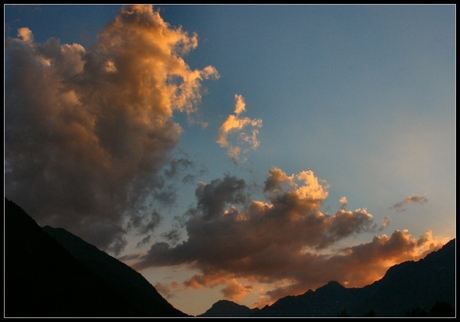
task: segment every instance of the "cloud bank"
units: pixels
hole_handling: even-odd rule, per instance
[[[278,168],[272,168],[265,182],[264,191],[267,202],[251,199],[245,182],[227,174],[223,179],[217,179],[208,184],[202,183],[196,189],[196,206],[187,211],[185,228],[189,238],[173,247],[165,242],[154,243],[149,251],[138,258],[132,265],[137,271],[151,267],[185,265],[201,271],[184,282],[184,287],[198,288],[225,285],[221,292],[226,298],[233,299],[241,297],[252,287],[251,282],[270,283],[279,287],[265,293],[257,305],[265,305],[287,295],[301,294],[309,289],[314,289],[332,280],[336,280],[349,287],[366,285],[383,276],[388,267],[401,261],[417,258],[423,252],[436,246],[430,233],[417,239],[412,237],[407,231],[396,230],[390,235],[375,236],[371,242],[327,253],[326,250],[347,237],[380,231],[389,223],[389,217],[384,218],[382,227],[377,226],[372,215],[366,209],[346,210],[342,207],[333,216],[319,211],[328,196],[328,186],[326,182],[316,177],[312,171],[304,171],[290,176]],[[345,205],[345,198],[340,204]]]
[[[5,196],[19,204],[41,224],[64,227],[98,247],[118,252],[125,244],[123,237],[127,230],[140,228],[144,234],[155,228],[160,218],[152,207],[152,199],[163,196],[164,181],[159,175],[160,169],[172,161],[171,153],[181,139],[182,127],[173,121],[173,112],[194,113],[201,98],[201,81],[219,76],[215,68],[209,65],[201,70],[193,70],[185,63],[183,56],[198,46],[197,34],[190,35],[180,28],[174,29],[150,6],[125,6],[114,20],[100,32],[98,45],[87,50],[78,44],[61,44],[59,39],[51,38],[44,43],[36,43],[31,30],[25,27],[18,30],[18,38],[6,38],[5,117]],[[129,227],[124,226],[123,221],[129,221]],[[171,169],[184,163],[175,163]]]

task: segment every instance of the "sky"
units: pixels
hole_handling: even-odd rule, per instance
[[[20,205],[38,224],[64,228],[136,269],[176,308],[192,316],[203,313],[222,298],[253,308],[268,305],[287,295],[298,295],[334,280],[347,287],[362,287],[382,278],[390,266],[408,260],[418,260],[456,236],[456,110],[456,33],[456,7],[452,5],[4,5],[5,57],[4,63],[5,197]]]

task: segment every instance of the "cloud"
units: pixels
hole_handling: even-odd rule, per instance
[[[25,27],[18,29],[18,36],[23,39],[24,42],[27,43],[32,43],[34,39],[32,32],[29,28]]]
[[[250,200],[249,196],[243,197],[247,192],[242,181],[228,176],[222,180],[215,180],[206,185],[202,183],[197,189],[197,206],[188,213],[190,219],[185,223],[189,239],[173,247],[166,243],[154,243],[150,250],[132,266],[138,270],[153,266],[164,266],[186,264],[202,271],[185,282],[185,286],[197,288],[227,284],[222,291],[227,298],[244,293],[240,283],[236,279],[248,279],[269,283],[287,281],[288,286],[281,286],[264,294],[266,303],[268,298],[273,301],[287,295],[300,294],[311,288],[316,288],[333,279],[352,287],[366,285],[381,277],[390,266],[401,261],[417,258],[427,247],[429,237],[415,239],[406,231],[394,231],[390,238],[386,235],[377,236],[369,243],[343,249],[331,254],[320,253],[316,250],[324,249],[349,236],[376,231],[376,225],[373,221],[373,216],[364,209],[351,210],[339,209],[333,216],[321,213],[320,208],[328,195],[326,183],[318,178],[310,171],[304,171],[296,175],[288,175],[279,168],[273,168],[269,173],[264,190],[269,202]],[[382,228],[389,224],[389,218],[384,218]],[[240,211],[234,204],[239,204],[244,207]]]
[[[201,98],[201,81],[219,76],[215,68],[209,65],[201,70],[192,70],[185,62],[182,56],[198,46],[197,34],[190,35],[180,28],[173,29],[150,5],[125,6],[112,22],[100,32],[98,45],[87,49],[78,44],[61,44],[58,38],[50,38],[44,43],[36,43],[31,30],[26,27],[18,29],[18,38],[6,38],[5,55],[5,196],[18,203],[41,224],[63,227],[102,249],[118,252],[126,242],[123,238],[127,231],[122,222],[131,222],[131,227],[138,228],[136,220],[147,222],[153,198],[166,204],[176,201],[174,196],[159,176],[159,171],[171,161],[169,170],[164,178],[190,166],[184,159],[172,160],[171,153],[179,142],[183,129],[171,119],[175,110],[191,115],[196,112]],[[146,230],[151,231],[157,223],[154,217]]]
[[[161,219],[161,215],[155,210],[150,213],[145,213],[141,215],[133,215],[127,225],[128,229],[135,228],[138,232],[138,234],[143,235],[153,231],[160,223]]]
[[[396,203],[396,204],[391,207],[390,208],[390,209],[394,209],[399,212],[406,210],[406,208],[402,208],[406,205],[415,202],[422,204],[428,201],[425,196],[426,195],[411,195],[404,200]]]
[[[395,230],[391,235],[375,236],[371,242],[345,248],[334,254],[328,255],[321,255],[313,253],[306,253],[302,256],[292,258],[295,262],[289,266],[292,270],[293,282],[288,286],[278,288],[265,294],[273,301],[288,295],[302,294],[309,289],[315,289],[325,284],[329,281],[335,280],[348,287],[361,287],[369,284],[383,277],[389,267],[404,261],[421,259],[428,253],[441,247],[443,243],[428,243],[430,232],[419,238],[414,238],[406,231]]]
[[[161,234],[162,237],[166,239],[169,243],[174,244],[175,244],[180,240],[181,236],[180,231],[177,229],[172,229],[169,231]]]
[[[344,208],[348,205],[348,201],[346,197],[342,197],[339,202],[340,202],[341,206],[341,209],[346,209]]]
[[[240,114],[246,111],[246,105],[244,99],[241,95],[236,94],[235,96],[236,102],[235,111],[233,112],[237,115],[241,115]]]
[[[219,129],[218,142],[220,146],[228,148],[228,153],[234,163],[237,164],[241,153],[241,149],[239,145],[235,145],[228,141],[228,135],[232,133],[239,133],[238,138],[238,144],[248,143],[252,149],[256,149],[260,143],[257,138],[258,130],[262,125],[262,119],[251,119],[247,117],[240,118],[239,115],[246,111],[246,105],[244,99],[241,95],[236,94],[235,97],[236,100],[235,115],[229,115],[226,120]],[[244,128],[249,126],[253,128],[250,135],[243,131]],[[247,148],[246,150],[243,152],[247,152]]]
[[[252,286],[248,285],[244,286],[237,281],[236,279],[232,279],[231,281],[227,283],[226,287],[221,290],[221,292],[224,296],[224,298],[232,300],[245,296],[248,292],[252,291]]]
[[[379,230],[372,216],[366,209],[346,210],[341,208],[332,215],[321,212],[321,207],[327,198],[329,187],[325,181],[316,177],[312,171],[304,171],[289,176],[279,168],[273,168],[268,174],[264,188],[267,201],[252,200],[244,181],[228,175],[221,179],[217,179],[208,184],[200,183],[196,191],[197,205],[187,212],[185,226],[189,238],[174,246],[164,242],[154,243],[148,252],[131,265],[138,271],[150,267],[186,265],[201,272],[185,281],[184,286],[194,288],[224,286],[222,293],[229,298],[243,292],[241,280],[278,285],[275,289],[265,293],[259,303],[276,300],[284,296],[299,294],[323,285],[333,279],[349,287],[361,287],[381,278],[389,267],[402,261],[417,259],[429,249],[439,247],[443,244],[435,241],[430,234],[415,239],[406,231],[395,230],[391,235],[375,236],[371,242],[333,251],[330,247],[350,236],[380,231],[389,224],[389,217],[385,217]]]
[[[197,211],[200,211],[204,219],[209,219],[222,213],[226,204],[234,204],[243,203],[247,200],[245,192],[246,184],[243,179],[238,179],[233,176],[226,175],[223,179],[214,179],[210,184],[200,183],[195,191],[195,195],[198,201]]]
[[[189,218],[185,225],[188,235],[188,240],[171,249],[167,243],[155,243],[145,258],[135,266],[139,269],[152,265],[174,265],[196,261],[200,263],[229,267],[233,266],[232,259],[263,253],[273,247],[279,250],[286,248],[300,250],[306,247],[320,249],[324,248],[345,237],[374,229],[373,217],[364,208],[351,211],[340,210],[333,216],[324,214],[319,210],[328,195],[327,186],[323,186],[312,171],[304,171],[296,175],[288,176],[278,168],[273,168],[266,182],[266,190],[269,199],[268,203],[255,200],[250,201],[244,180],[226,175],[224,179],[217,179],[208,184],[201,183],[196,190],[197,206],[188,212]],[[291,188],[280,189],[282,181],[290,181]],[[241,211],[236,208],[237,203],[244,207]]]
[[[391,221],[391,218],[389,216],[385,216],[382,221],[382,225],[379,229],[379,231],[383,231],[383,229],[389,225]]]
[[[143,238],[140,242],[137,243],[136,247],[138,248],[143,246],[144,245],[149,243],[150,241],[151,235],[147,235],[147,236]]]

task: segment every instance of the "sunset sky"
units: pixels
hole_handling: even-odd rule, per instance
[[[262,307],[288,295],[298,295],[334,280],[347,287],[361,287],[380,279],[391,265],[408,260],[418,260],[456,236],[456,81],[456,7],[452,5],[170,5],[143,6],[99,5],[5,5],[5,197],[17,203],[42,226],[62,227],[135,268],[176,308],[190,315],[202,314],[221,298],[251,307]]]

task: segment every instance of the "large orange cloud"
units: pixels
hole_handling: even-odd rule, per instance
[[[158,173],[171,159],[171,153],[181,139],[182,127],[171,119],[175,110],[192,115],[201,99],[201,82],[205,79],[219,76],[215,68],[209,65],[201,70],[193,70],[184,62],[183,55],[197,47],[197,34],[190,35],[180,28],[173,29],[151,6],[125,6],[113,22],[109,23],[99,34],[97,46],[87,49],[78,44],[61,44],[59,39],[52,38],[44,43],[35,43],[32,31],[26,27],[19,29],[17,38],[6,39],[5,152],[5,195],[19,204],[40,223],[64,227],[101,248],[118,252],[125,243],[123,236],[128,228],[122,222],[129,222],[132,229],[146,225],[153,229],[159,220],[148,201],[149,197],[167,196],[160,191],[166,187]]]

